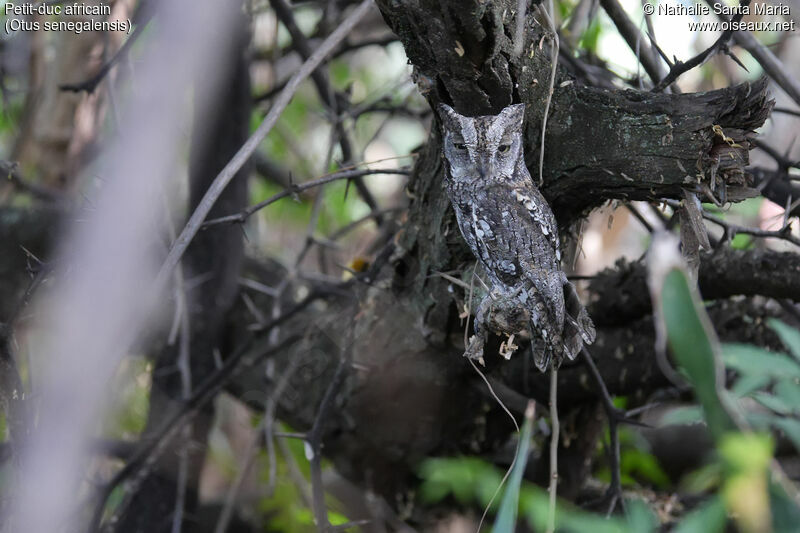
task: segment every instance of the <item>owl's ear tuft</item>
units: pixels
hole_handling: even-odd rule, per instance
[[[455,130],[460,130],[461,126],[460,115],[451,107],[448,105],[443,103],[438,105],[439,115],[446,129]]]
[[[520,103],[518,104],[513,104],[506,107],[502,110],[498,116],[503,117],[508,123],[516,125],[522,126],[525,112],[525,103]]]

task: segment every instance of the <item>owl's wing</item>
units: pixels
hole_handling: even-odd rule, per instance
[[[560,333],[564,321],[564,305],[563,284],[566,278],[560,268],[560,250],[555,218],[550,208],[539,191],[532,187],[517,187],[510,191],[517,212],[522,220],[515,232],[518,251],[524,272],[546,304],[552,322],[549,326]]]
[[[545,305],[549,329],[557,333],[563,325],[563,315],[564,303],[562,286],[564,278],[559,266],[558,240],[554,218],[543,198],[535,189],[512,188],[498,184],[480,190],[481,198],[457,206],[459,225],[467,243],[486,268],[492,278],[508,287],[528,288],[532,285]],[[545,327],[542,323],[537,327]]]
[[[523,206],[534,225],[533,231],[538,230],[544,238],[531,243],[537,249],[534,254],[547,259],[547,264],[542,264],[543,267],[550,266],[549,259],[553,256],[557,262],[555,266],[559,267],[561,256],[557,226],[553,213],[543,196],[536,188],[515,188],[511,192],[515,200]]]
[[[481,191],[481,201],[460,202],[455,206],[456,215],[462,235],[475,256],[482,262],[488,274],[496,281],[511,288],[517,286],[524,275],[518,255],[513,223],[508,200],[497,196],[491,188]]]

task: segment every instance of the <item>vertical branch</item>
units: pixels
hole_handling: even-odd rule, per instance
[[[552,40],[551,61],[551,69],[547,95],[542,121],[541,140],[539,154],[539,186],[541,187],[544,181],[543,168],[544,164],[545,144],[545,135],[549,111],[552,99],[558,64],[559,42],[558,32],[553,19],[553,5],[552,0],[550,0],[549,5],[550,14],[545,7],[539,6],[539,12],[543,17]]]
[[[556,500],[557,496],[558,474],[558,450],[560,427],[557,408],[557,400],[558,370],[554,363],[551,371],[550,388],[551,441],[550,442],[550,468],[549,491],[549,508],[547,533],[553,533],[555,530]]]
[[[178,357],[178,368],[180,373],[181,387],[181,396],[184,403],[192,396],[192,379],[190,353],[191,329],[188,306],[186,304],[186,293],[181,265],[176,271],[176,277],[180,301],[181,315],[180,343]],[[188,481],[189,458],[187,448],[191,440],[191,429],[188,425],[182,430],[183,440],[179,452],[178,476],[177,478],[175,511],[173,517],[172,533],[181,533],[182,527]]]
[[[321,457],[322,439],[323,428],[333,405],[334,399],[339,388],[343,383],[349,363],[349,355],[352,339],[346,339],[345,353],[339,361],[337,368],[321,402],[313,425],[306,437],[306,455],[310,464],[312,491],[312,510],[318,531],[325,532],[330,528],[324,497],[324,489],[322,481]]]

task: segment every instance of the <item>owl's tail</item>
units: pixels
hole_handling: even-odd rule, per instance
[[[564,285],[565,318],[563,340],[564,338],[564,355],[571,361],[579,354],[584,343],[588,345],[594,342],[596,335],[595,327],[585,308],[579,298],[573,283],[567,282]]]

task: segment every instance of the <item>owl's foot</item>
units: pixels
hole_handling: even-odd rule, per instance
[[[482,366],[486,366],[483,357],[484,339],[478,335],[473,335],[469,340],[464,356],[471,360],[476,361]]]

